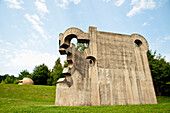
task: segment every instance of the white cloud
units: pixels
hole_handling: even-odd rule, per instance
[[[1,55],[0,56],[1,56],[9,52],[13,46],[14,45],[9,42],[3,41],[5,40],[0,40],[0,54],[3,54]]]
[[[0,54],[3,54],[8,52],[8,50],[3,48],[0,48]]]
[[[77,4],[82,0],[69,0],[69,1],[75,3],[73,4]]]
[[[144,26],[149,25],[147,24],[149,23],[145,22],[141,25]]]
[[[13,74],[16,76],[18,73],[19,72],[24,69],[28,69],[31,72],[35,66],[44,63],[45,63],[51,70],[54,65],[56,60],[59,55],[56,55],[59,53],[51,53],[47,51],[43,52],[40,51],[44,48],[44,44],[45,45],[43,42],[36,34],[32,33],[25,39],[19,39],[12,43],[13,42],[8,42],[4,40],[0,40],[0,52],[1,60],[0,58],[1,71],[0,73],[3,74],[7,73],[9,74]],[[46,42],[46,40],[43,41]]]
[[[133,7],[127,14],[128,17],[131,17],[137,13],[140,13],[142,9],[143,10],[150,9],[154,9],[156,6],[156,2],[155,4],[154,0],[131,0],[131,4]]]
[[[166,53],[168,54],[162,54],[165,56],[165,60],[169,62],[170,62],[170,53]]]
[[[120,6],[126,1],[124,0],[117,0],[115,3],[115,5],[119,7]]]
[[[31,33],[31,37],[35,38],[33,39],[38,39],[38,35],[34,33]]]
[[[62,65],[64,65],[64,61],[68,60],[67,59],[67,55],[59,55]]]
[[[167,0],[159,0],[158,3],[158,7],[160,7],[167,2],[169,1]]]
[[[70,2],[72,2],[76,5],[80,3],[81,0],[54,0],[56,1],[56,5],[60,7],[65,8],[69,5]]]
[[[109,2],[111,0],[102,0],[105,2]]]
[[[11,8],[20,9],[24,9],[25,8],[21,7],[21,4],[25,3],[21,0],[20,1],[14,0],[6,0],[4,1],[8,2],[8,7]]]
[[[168,36],[163,39],[165,40],[170,40],[170,36]]]
[[[13,45],[9,42],[5,42],[6,46],[11,46]]]
[[[43,16],[47,13],[49,13],[49,12],[46,6],[45,1],[46,0],[36,0],[35,3],[36,8],[37,6],[38,12],[39,12],[41,16]]]
[[[150,48],[151,48],[155,50],[161,50],[159,49],[163,46],[161,45],[167,45],[169,40],[170,40],[170,36],[165,36],[167,37],[159,37],[154,40],[155,41],[150,44]]]
[[[19,51],[15,51],[13,56],[5,66],[7,67],[11,66],[15,67],[19,66],[17,67],[36,67],[34,66],[39,65],[43,63],[47,65],[51,70],[54,65],[57,58],[57,55],[55,55],[45,52],[46,53],[42,53],[38,51],[28,50],[23,50],[25,49]]]
[[[149,25],[150,21],[154,19],[154,17],[151,17],[147,19],[142,25],[142,26],[146,26],[150,25],[150,23]]]
[[[41,36],[47,40],[47,38],[42,27],[39,25],[42,24],[42,23],[39,18],[38,15],[34,14],[35,15],[25,14],[25,18],[31,23],[33,24],[33,28],[41,34]]]

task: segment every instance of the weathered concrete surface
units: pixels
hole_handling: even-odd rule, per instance
[[[137,34],[127,35],[112,33],[97,31],[97,27],[89,27],[88,33],[85,33],[81,30],[77,28],[68,28],[65,32],[60,34],[59,39],[60,50],[59,48],[60,54],[67,54],[67,59],[69,66],[62,71],[67,76],[64,78],[60,78],[57,85],[56,90],[56,97],[55,106],[83,106],[106,105],[116,105],[139,104],[156,104],[157,102],[154,90],[150,71],[147,57],[146,53],[148,49],[148,44],[144,37]],[[82,53],[75,48],[75,45],[70,43],[72,38],[77,38],[78,42],[83,43],[88,43],[89,47]]]

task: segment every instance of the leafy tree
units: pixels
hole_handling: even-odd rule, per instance
[[[68,63],[65,59],[64,63],[64,67],[68,67]]]
[[[3,80],[5,80],[7,76],[11,76],[8,74],[4,74],[6,75],[0,75],[0,82]]]
[[[16,78],[16,77],[13,76],[15,75],[10,75],[12,76],[7,76],[5,80],[4,79],[5,84],[13,84]]]
[[[25,77],[31,78],[31,74],[26,70],[24,70],[20,72],[18,79],[21,80]]]
[[[20,81],[16,78],[13,83],[14,84],[18,84],[19,82]]]
[[[4,80],[2,80],[0,84],[5,84]]]
[[[88,48],[88,44],[86,43],[77,43],[77,47],[76,47],[80,52],[84,52],[85,49]]]
[[[32,78],[34,82],[34,84],[39,85],[47,85],[47,80],[50,74],[50,70],[48,68],[45,64],[41,64],[43,65],[36,66],[33,71]]]
[[[153,80],[153,82],[155,90],[157,96],[165,95],[169,95],[170,93],[170,83],[169,85],[170,81],[170,62],[166,62],[164,57],[162,58],[163,57],[159,54],[160,55],[156,56],[156,51],[152,54],[151,50],[150,52],[149,50],[147,53],[149,64],[150,67]]]
[[[62,74],[63,68],[59,57],[56,61],[51,73],[49,79],[46,81],[48,81],[47,84],[50,85],[56,85],[58,79],[65,76]]]

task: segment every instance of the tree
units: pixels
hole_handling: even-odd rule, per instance
[[[4,80],[2,80],[0,84],[5,84]]]
[[[15,75],[10,75],[12,76],[7,76],[5,80],[4,79],[5,84],[13,84],[16,79],[17,78],[13,76]]]
[[[0,75],[0,83],[3,79],[4,81],[8,75],[9,77],[9,74],[4,74],[6,75]]]
[[[84,52],[85,49],[88,48],[88,44],[86,43],[77,43],[77,47],[76,47],[80,52]]]
[[[34,82],[34,84],[39,85],[47,85],[47,79],[49,78],[50,72],[48,68],[45,64],[41,64],[43,65],[36,66],[33,71],[32,78]]]
[[[156,56],[156,50],[152,55],[152,51],[148,51],[147,54],[150,68],[153,80],[153,82],[155,90],[157,96],[165,95],[169,95],[170,93],[170,83],[169,85],[170,81],[170,63],[165,61],[165,60],[164,56],[162,59],[162,56],[159,54],[160,55]]]
[[[65,59],[64,63],[64,67],[68,67],[68,63]]]
[[[59,57],[56,61],[51,73],[49,79],[46,81],[48,81],[47,84],[50,85],[56,85],[58,79],[65,76],[62,74],[63,68]]]
[[[18,79],[21,80],[25,77],[31,78],[31,74],[26,70],[24,70],[20,72]]]

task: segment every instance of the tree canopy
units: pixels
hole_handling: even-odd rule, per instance
[[[50,85],[56,85],[58,79],[62,77],[64,77],[63,73],[62,75],[63,68],[60,60],[60,56],[55,62],[55,64],[51,72],[50,76],[47,81],[47,84]]]
[[[88,48],[88,44],[86,43],[77,43],[77,47],[76,47],[80,52],[84,52],[85,49]]]
[[[170,93],[170,62],[166,62],[165,59],[165,57],[163,57],[159,54],[160,55],[156,56],[156,50],[153,54],[152,51],[148,51],[147,54],[150,68],[152,77],[155,90],[157,96],[158,94],[158,96],[165,95],[169,95]]]
[[[27,71],[29,70],[24,70],[20,72],[18,79],[21,80],[25,77],[31,78],[31,74]]]
[[[32,78],[34,82],[34,84],[39,85],[47,85],[47,80],[50,74],[50,70],[48,68],[45,64],[41,64],[43,65],[36,66],[33,71]]]

